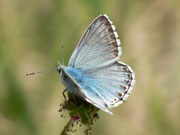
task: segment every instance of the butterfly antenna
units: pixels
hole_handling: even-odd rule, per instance
[[[57,61],[58,65],[62,65],[61,64],[59,60]]]
[[[61,45],[61,51],[62,49],[61,56],[62,54],[63,66],[64,64],[64,55],[63,46],[63,42]]]
[[[54,70],[56,70],[56,68],[50,68],[52,69],[42,70],[44,71],[32,72],[25,75],[27,76],[31,76],[36,74],[43,73]]]

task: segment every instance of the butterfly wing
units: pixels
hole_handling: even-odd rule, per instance
[[[121,62],[116,62],[112,64],[112,65],[101,68],[94,72],[87,72],[86,75],[88,77],[88,81],[89,89],[83,89],[87,92],[85,93],[92,93],[92,92],[96,93],[99,97],[103,102],[104,104],[104,108],[108,109],[114,107],[115,107],[124,102],[130,94],[134,85],[135,81],[135,76],[133,70],[127,65]],[[95,102],[96,105],[98,101],[93,99],[93,96],[89,95],[88,98]]]
[[[75,81],[73,82],[79,89],[79,94],[87,101],[99,108],[107,112],[112,113],[108,109],[116,106],[125,101],[129,94],[130,94],[135,81],[134,78],[134,74],[131,68],[125,64],[118,62],[118,60],[121,54],[120,40],[118,39],[118,35],[114,27],[111,22],[106,15],[102,15],[95,19],[92,23],[88,28],[73,53],[70,59],[68,67],[76,69],[86,76],[86,80],[84,82],[80,82],[74,78],[70,78]]]
[[[118,35],[116,31],[114,26],[111,21],[110,21],[106,15],[102,15],[102,16],[97,17],[91,24],[86,31],[73,53],[70,59],[69,64],[68,66],[71,67],[85,71],[100,68],[104,66],[109,65],[113,63],[118,60],[121,53],[120,40],[118,39]]]

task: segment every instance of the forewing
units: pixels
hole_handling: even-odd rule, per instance
[[[95,69],[97,69],[111,64],[118,60],[121,53],[120,40],[118,39],[118,35],[115,29],[114,25],[112,25],[112,22],[108,19],[107,15],[104,15],[97,17],[91,24],[86,31],[73,53],[70,59],[69,64],[68,66],[71,67],[85,71]]]

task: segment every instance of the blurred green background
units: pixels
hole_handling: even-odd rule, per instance
[[[106,13],[114,23],[119,34],[122,44],[123,54],[120,60],[130,65],[136,73],[136,83],[133,91],[127,102],[112,110],[113,116],[101,111],[100,118],[95,124],[92,131],[95,135],[180,135],[180,50],[180,0],[81,0],[77,1],[73,0],[40,0],[36,1],[20,0],[0,0],[0,135],[58,135],[68,121],[68,117],[65,119],[61,118],[58,111],[59,105],[63,100],[62,91],[65,87],[61,84],[59,75],[55,70],[44,74],[27,77],[24,74],[34,71],[39,71],[50,68],[55,67],[58,59],[62,61],[60,45],[63,41],[64,45],[65,62],[66,66],[75,47],[85,30],[94,18],[101,14]],[[81,135],[83,129],[78,128],[76,134]]]

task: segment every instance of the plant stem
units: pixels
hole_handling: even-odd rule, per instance
[[[69,121],[64,128],[60,135],[67,135],[67,133],[72,125],[74,121],[75,120],[71,119]]]

